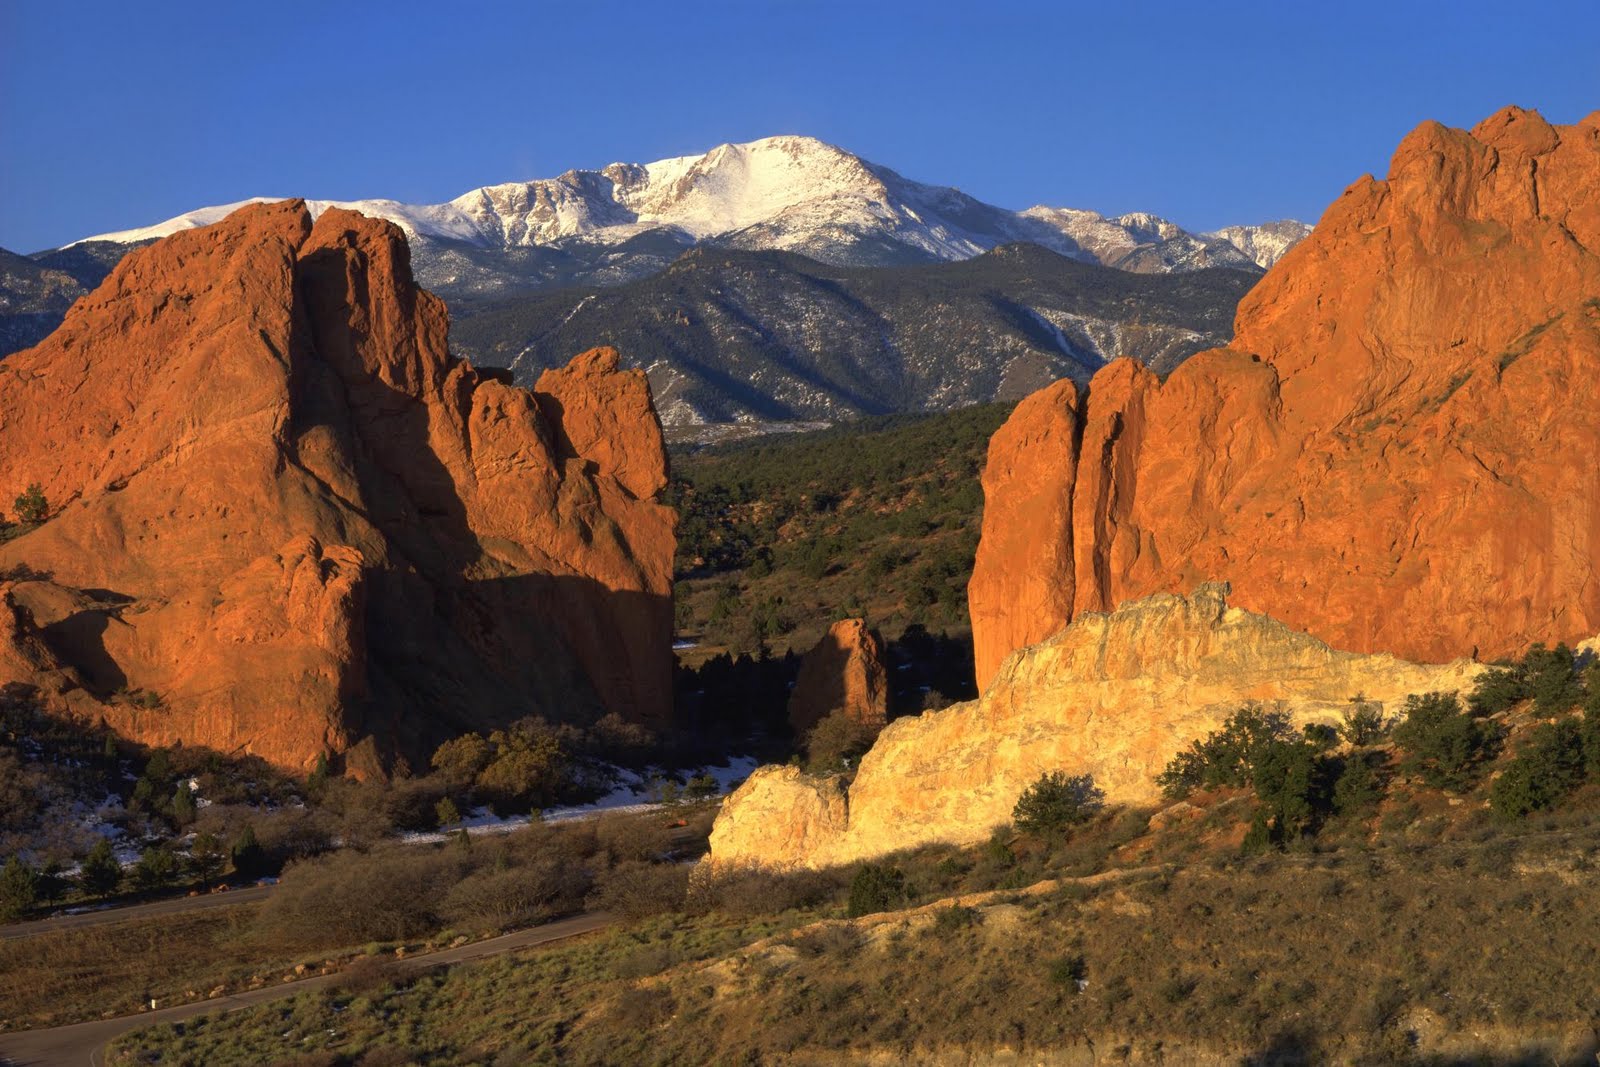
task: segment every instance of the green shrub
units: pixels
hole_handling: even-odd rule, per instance
[[[1313,746],[1304,740],[1267,745],[1258,755],[1253,774],[1253,786],[1259,803],[1269,818],[1273,844],[1286,844],[1304,835],[1311,828],[1316,812],[1315,794],[1319,768],[1318,754]]]
[[[1257,807],[1253,814],[1249,828],[1241,844],[1241,852],[1246,855],[1256,855],[1267,851],[1273,844],[1272,833],[1269,816],[1265,808]]]
[[[1499,817],[1510,819],[1553,807],[1582,782],[1585,771],[1584,739],[1579,721],[1571,716],[1557,722],[1541,724],[1533,730],[1529,741],[1494,783],[1490,793],[1491,807]]]
[[[881,728],[875,724],[862,722],[842,708],[828,714],[813,727],[806,737],[807,767],[812,773],[825,774],[846,770],[871,748]]]
[[[1511,665],[1489,669],[1482,674],[1468,700],[1468,708],[1473,716],[1484,717],[1502,712],[1531,695],[1520,665]]]
[[[1306,723],[1302,731],[1302,739],[1318,753],[1328,752],[1338,746],[1341,735],[1339,729],[1332,725],[1321,723]]]
[[[1585,761],[1585,772],[1589,778],[1600,781],[1600,684],[1590,692],[1580,725],[1580,735]]]
[[[225,858],[224,846],[220,839],[210,832],[203,832],[196,835],[190,846],[190,867],[202,887],[210,886],[222,874]]]
[[[1374,756],[1358,751],[1346,757],[1335,782],[1332,799],[1334,810],[1341,815],[1354,815],[1374,808],[1382,800],[1383,788],[1374,764]]]
[[[983,915],[975,908],[959,905],[952,905],[936,910],[935,919],[932,929],[936,934],[946,936],[980,923]]]
[[[47,517],[49,510],[49,503],[39,483],[31,483],[14,501],[19,521],[26,523],[40,523]]]
[[[1020,794],[1013,811],[1013,821],[1019,830],[1037,836],[1058,836],[1069,828],[1086,822],[1104,806],[1104,792],[1096,787],[1091,775],[1068,776],[1064,771],[1047,772]]]
[[[1367,699],[1361,693],[1351,698],[1341,715],[1342,721],[1338,728],[1339,736],[1352,747],[1363,747],[1376,743],[1388,733],[1390,725],[1384,717],[1381,704]]]
[[[1239,787],[1252,784],[1254,771],[1262,752],[1271,746],[1289,741],[1295,736],[1287,714],[1250,705],[1238,710],[1225,721],[1223,728],[1192,744],[1174,758],[1156,780],[1170,799],[1180,799],[1196,789],[1229,786]]]
[[[1525,657],[1522,667],[1529,691],[1540,714],[1548,716],[1568,712],[1584,698],[1584,690],[1577,673],[1574,653],[1564,644],[1559,644],[1553,649],[1547,649],[1541,644],[1536,644]]]
[[[1078,995],[1086,981],[1087,967],[1085,958],[1079,953],[1055,958],[1050,961],[1048,971],[1049,981],[1071,995]]]
[[[892,910],[904,902],[906,897],[905,878],[900,868],[867,863],[860,866],[853,877],[849,889],[847,913],[851,918]]]
[[[1493,755],[1499,736],[1497,728],[1462,711],[1456,694],[1435,692],[1407,697],[1403,721],[1394,729],[1394,740],[1405,756],[1402,766],[1407,772],[1417,774],[1432,787],[1459,792],[1471,787],[1480,770],[1482,762]]]
[[[193,823],[196,817],[197,807],[193,793],[189,786],[188,782],[181,782],[177,787],[171,800],[171,809],[174,821],[181,828]]]

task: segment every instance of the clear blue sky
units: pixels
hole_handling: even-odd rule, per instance
[[[1564,2],[1192,2],[1012,3],[586,2],[174,4],[0,0],[0,246],[27,252],[97,232],[148,224],[198,206],[268,194],[439,202],[482,184],[702,151],[718,143],[789,132],[818,136],[922,181],[953,185],[1007,208],[1042,203],[1117,212],[1148,209],[1195,228],[1289,216],[1311,219],[1361,172],[1383,173],[1396,140],[1425,117],[1467,126],[1509,102],[1537,108],[1553,121],[1572,122],[1600,106],[1600,0]]]

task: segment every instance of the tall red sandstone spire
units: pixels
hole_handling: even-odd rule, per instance
[[[404,236],[394,225],[335,209],[313,222],[300,201],[246,207],[212,227],[180,233],[129,256],[45,343],[0,362],[0,501],[38,481],[56,511],[44,526],[0,546],[0,565],[18,578],[0,587],[0,680],[36,686],[48,706],[109,723],[139,740],[251,752],[291,768],[358,747],[357,764],[420,750],[457,731],[538,713],[561,718],[615,713],[655,723],[669,716],[673,514],[655,500],[667,477],[663,441],[642,372],[618,370],[615,352],[596,350],[525,391],[448,355],[445,305],[413,283]],[[125,698],[141,690],[153,708]]]
[[[1184,591],[1207,579],[1228,580],[1236,605],[1275,616],[1342,649],[1391,652],[1416,660],[1515,654],[1534,641],[1575,640],[1600,631],[1600,424],[1593,399],[1600,388],[1600,112],[1573,126],[1553,127],[1536,113],[1508,107],[1468,132],[1426,122],[1400,143],[1386,180],[1362,178],[1331,205],[1311,236],[1287,255],[1240,304],[1233,344],[1189,359],[1162,384],[1128,360],[1110,364],[1081,392],[1058,386],[1025,402],[990,445],[983,538],[969,593],[981,685],[1012,649],[1060,629],[1073,615],[1159,591]]]

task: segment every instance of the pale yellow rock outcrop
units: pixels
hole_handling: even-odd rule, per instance
[[[727,800],[711,834],[712,863],[826,867],[931,843],[975,843],[1007,820],[1021,791],[1049,770],[1091,775],[1113,803],[1143,803],[1159,797],[1155,777],[1179,750],[1216,728],[1237,707],[1252,700],[1278,707],[1299,723],[1334,721],[1358,692],[1394,713],[1409,693],[1468,690],[1482,666],[1465,660],[1437,666],[1413,664],[1385,654],[1369,655],[1340,651],[1269,617],[1227,606],[1225,585],[1203,585],[1190,596],[1157,595],[1124,604],[1110,614],[1084,613],[1053,637],[1011,654],[980,700],[891,722],[865,757],[847,790],[835,779],[818,779],[789,767],[763,767]]]

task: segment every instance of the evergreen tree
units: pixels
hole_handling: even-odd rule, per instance
[[[321,794],[328,780],[330,772],[326,755],[319,753],[314,767],[307,779],[306,787],[308,795],[314,798]]]
[[[437,822],[440,827],[453,826],[461,821],[461,813],[452,798],[447,796],[440,799],[434,808]]]
[[[221,841],[211,832],[197,834],[190,847],[190,866],[203,888],[208,887],[222,872],[225,854]]]
[[[1372,760],[1364,752],[1353,752],[1346,758],[1335,784],[1332,800],[1334,808],[1340,815],[1352,815],[1368,810],[1376,806],[1382,799],[1383,789]]]
[[[1455,693],[1436,693],[1408,696],[1404,719],[1394,730],[1395,743],[1407,755],[1403,765],[1408,772],[1419,774],[1430,786],[1459,792],[1471,787],[1484,760],[1493,755],[1500,733],[1493,725],[1463,713]]]
[[[1584,738],[1578,720],[1571,716],[1553,723],[1542,724],[1533,730],[1528,743],[1494,783],[1490,795],[1491,808],[1502,818],[1515,818],[1553,807],[1582,783],[1585,772]]]
[[[141,889],[152,889],[160,887],[170,882],[177,872],[177,860],[169,850],[158,846],[150,846],[143,850],[134,869],[134,880]]]
[[[248,879],[254,879],[268,873],[268,859],[264,849],[260,846],[252,826],[247,824],[232,846],[231,857],[234,869],[239,876]]]
[[[1059,835],[1072,826],[1086,822],[1104,806],[1104,792],[1096,787],[1091,775],[1068,776],[1064,771],[1048,772],[1022,792],[1013,810],[1013,819],[1018,829],[1036,836],[1052,837]]]
[[[188,782],[184,781],[179,784],[172,798],[171,807],[174,820],[180,828],[187,826],[195,820],[197,809],[195,798]]]
[[[39,873],[14,854],[0,870],[0,921],[10,921],[21,917],[39,901]]]
[[[38,483],[32,483],[14,500],[19,522],[34,523],[42,522],[48,516],[49,506],[47,499]]]
[[[81,866],[79,874],[79,885],[87,893],[93,896],[105,897],[115,892],[121,882],[122,870],[115,857],[109,841],[101,839],[91,850]]]

